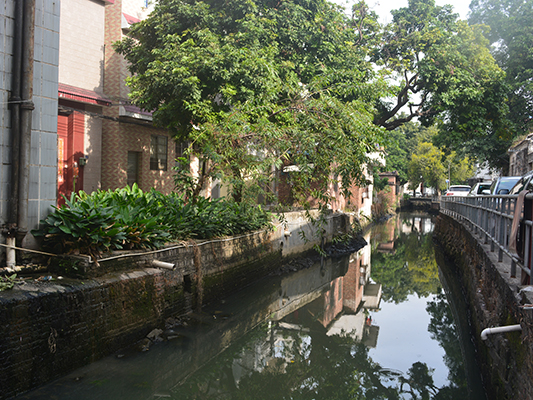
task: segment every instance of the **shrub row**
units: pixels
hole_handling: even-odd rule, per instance
[[[90,194],[81,191],[73,196],[41,222],[40,229],[32,231],[33,235],[42,239],[42,248],[60,254],[82,253],[97,257],[103,252],[121,249],[158,248],[171,241],[192,239],[206,239],[240,234],[271,227],[271,215],[259,206],[240,204],[222,199],[210,199],[200,198],[194,203],[186,201],[183,196],[175,193],[166,195],[154,190],[145,193],[135,185],[112,191],[97,191]]]

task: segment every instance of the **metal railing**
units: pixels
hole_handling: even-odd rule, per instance
[[[524,206],[520,213],[520,221],[518,225],[518,238],[514,249],[511,242],[511,230],[514,218],[514,212],[518,196],[514,195],[484,196],[461,197],[457,196],[440,196],[440,212],[449,216],[460,222],[482,240],[484,244],[490,244],[490,252],[498,251],[498,262],[503,262],[505,255],[510,259],[510,277],[516,277],[517,268],[521,269],[520,283],[525,285],[530,284],[531,268],[531,256],[533,224],[533,194],[527,194],[524,200]]]

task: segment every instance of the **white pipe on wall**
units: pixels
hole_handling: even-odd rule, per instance
[[[522,329],[520,324],[516,324],[518,325],[513,325],[498,327],[488,328],[484,329],[481,333],[481,338],[482,340],[486,340],[490,334],[502,333],[514,331],[521,331]]]
[[[175,264],[170,263],[161,261],[159,260],[152,260],[151,265],[158,268],[162,268],[172,270],[175,268]]]
[[[16,264],[16,251],[14,247],[15,247],[16,243],[16,238],[14,237],[6,237],[6,243],[7,247],[6,252],[6,264],[7,268],[14,268]]]

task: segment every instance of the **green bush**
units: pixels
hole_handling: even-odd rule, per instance
[[[241,234],[270,226],[270,215],[259,206],[252,206],[219,199],[213,200],[201,198],[195,204],[186,202],[181,194],[164,195],[154,190],[145,193],[135,185],[113,191],[97,191],[90,194],[83,192],[71,197],[64,206],[58,208],[45,219],[41,221],[41,228],[31,232],[37,237],[42,237],[42,247],[57,253],[76,253],[89,254],[95,258],[105,251],[123,249],[161,248],[165,243],[175,240],[202,239]]]

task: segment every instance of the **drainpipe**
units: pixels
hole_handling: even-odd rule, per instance
[[[6,252],[6,267],[9,269],[13,269],[16,265],[16,252],[14,248],[16,244],[16,238],[13,236],[9,236],[7,237],[6,238],[6,245],[12,247],[7,247]]]
[[[20,115],[21,103],[22,60],[24,16],[23,1],[16,1],[14,14],[13,48],[12,71],[12,83],[11,92],[9,100],[11,113],[11,135],[10,140],[11,156],[11,160],[10,192],[8,196],[8,210],[7,227],[2,232],[6,238],[6,244],[13,247],[6,247],[6,267],[13,268],[16,264],[16,252],[14,248],[16,244],[16,239],[18,215],[19,187],[19,174],[21,123]]]
[[[21,78],[22,52],[23,16],[23,1],[15,1],[15,18],[13,38],[14,44],[13,43],[12,86],[10,101],[11,105],[11,141],[10,145],[12,150],[11,165],[12,169],[11,180],[11,191],[9,201],[9,224],[16,224],[18,217],[18,200],[19,160],[20,136]]]
[[[20,157],[19,173],[18,214],[17,222],[18,224],[18,237],[21,241],[28,231],[28,208],[29,186],[29,171],[31,144],[32,112],[34,108],[33,97],[33,78],[35,18],[35,0],[25,0],[23,18],[24,22],[23,29],[22,75],[21,88],[22,103],[21,106],[21,124],[19,157]]]
[[[484,329],[481,333],[481,338],[482,340],[486,340],[490,334],[502,333],[516,331],[521,331],[522,329],[520,324],[516,324],[518,325],[513,325],[498,327],[488,328]]]

